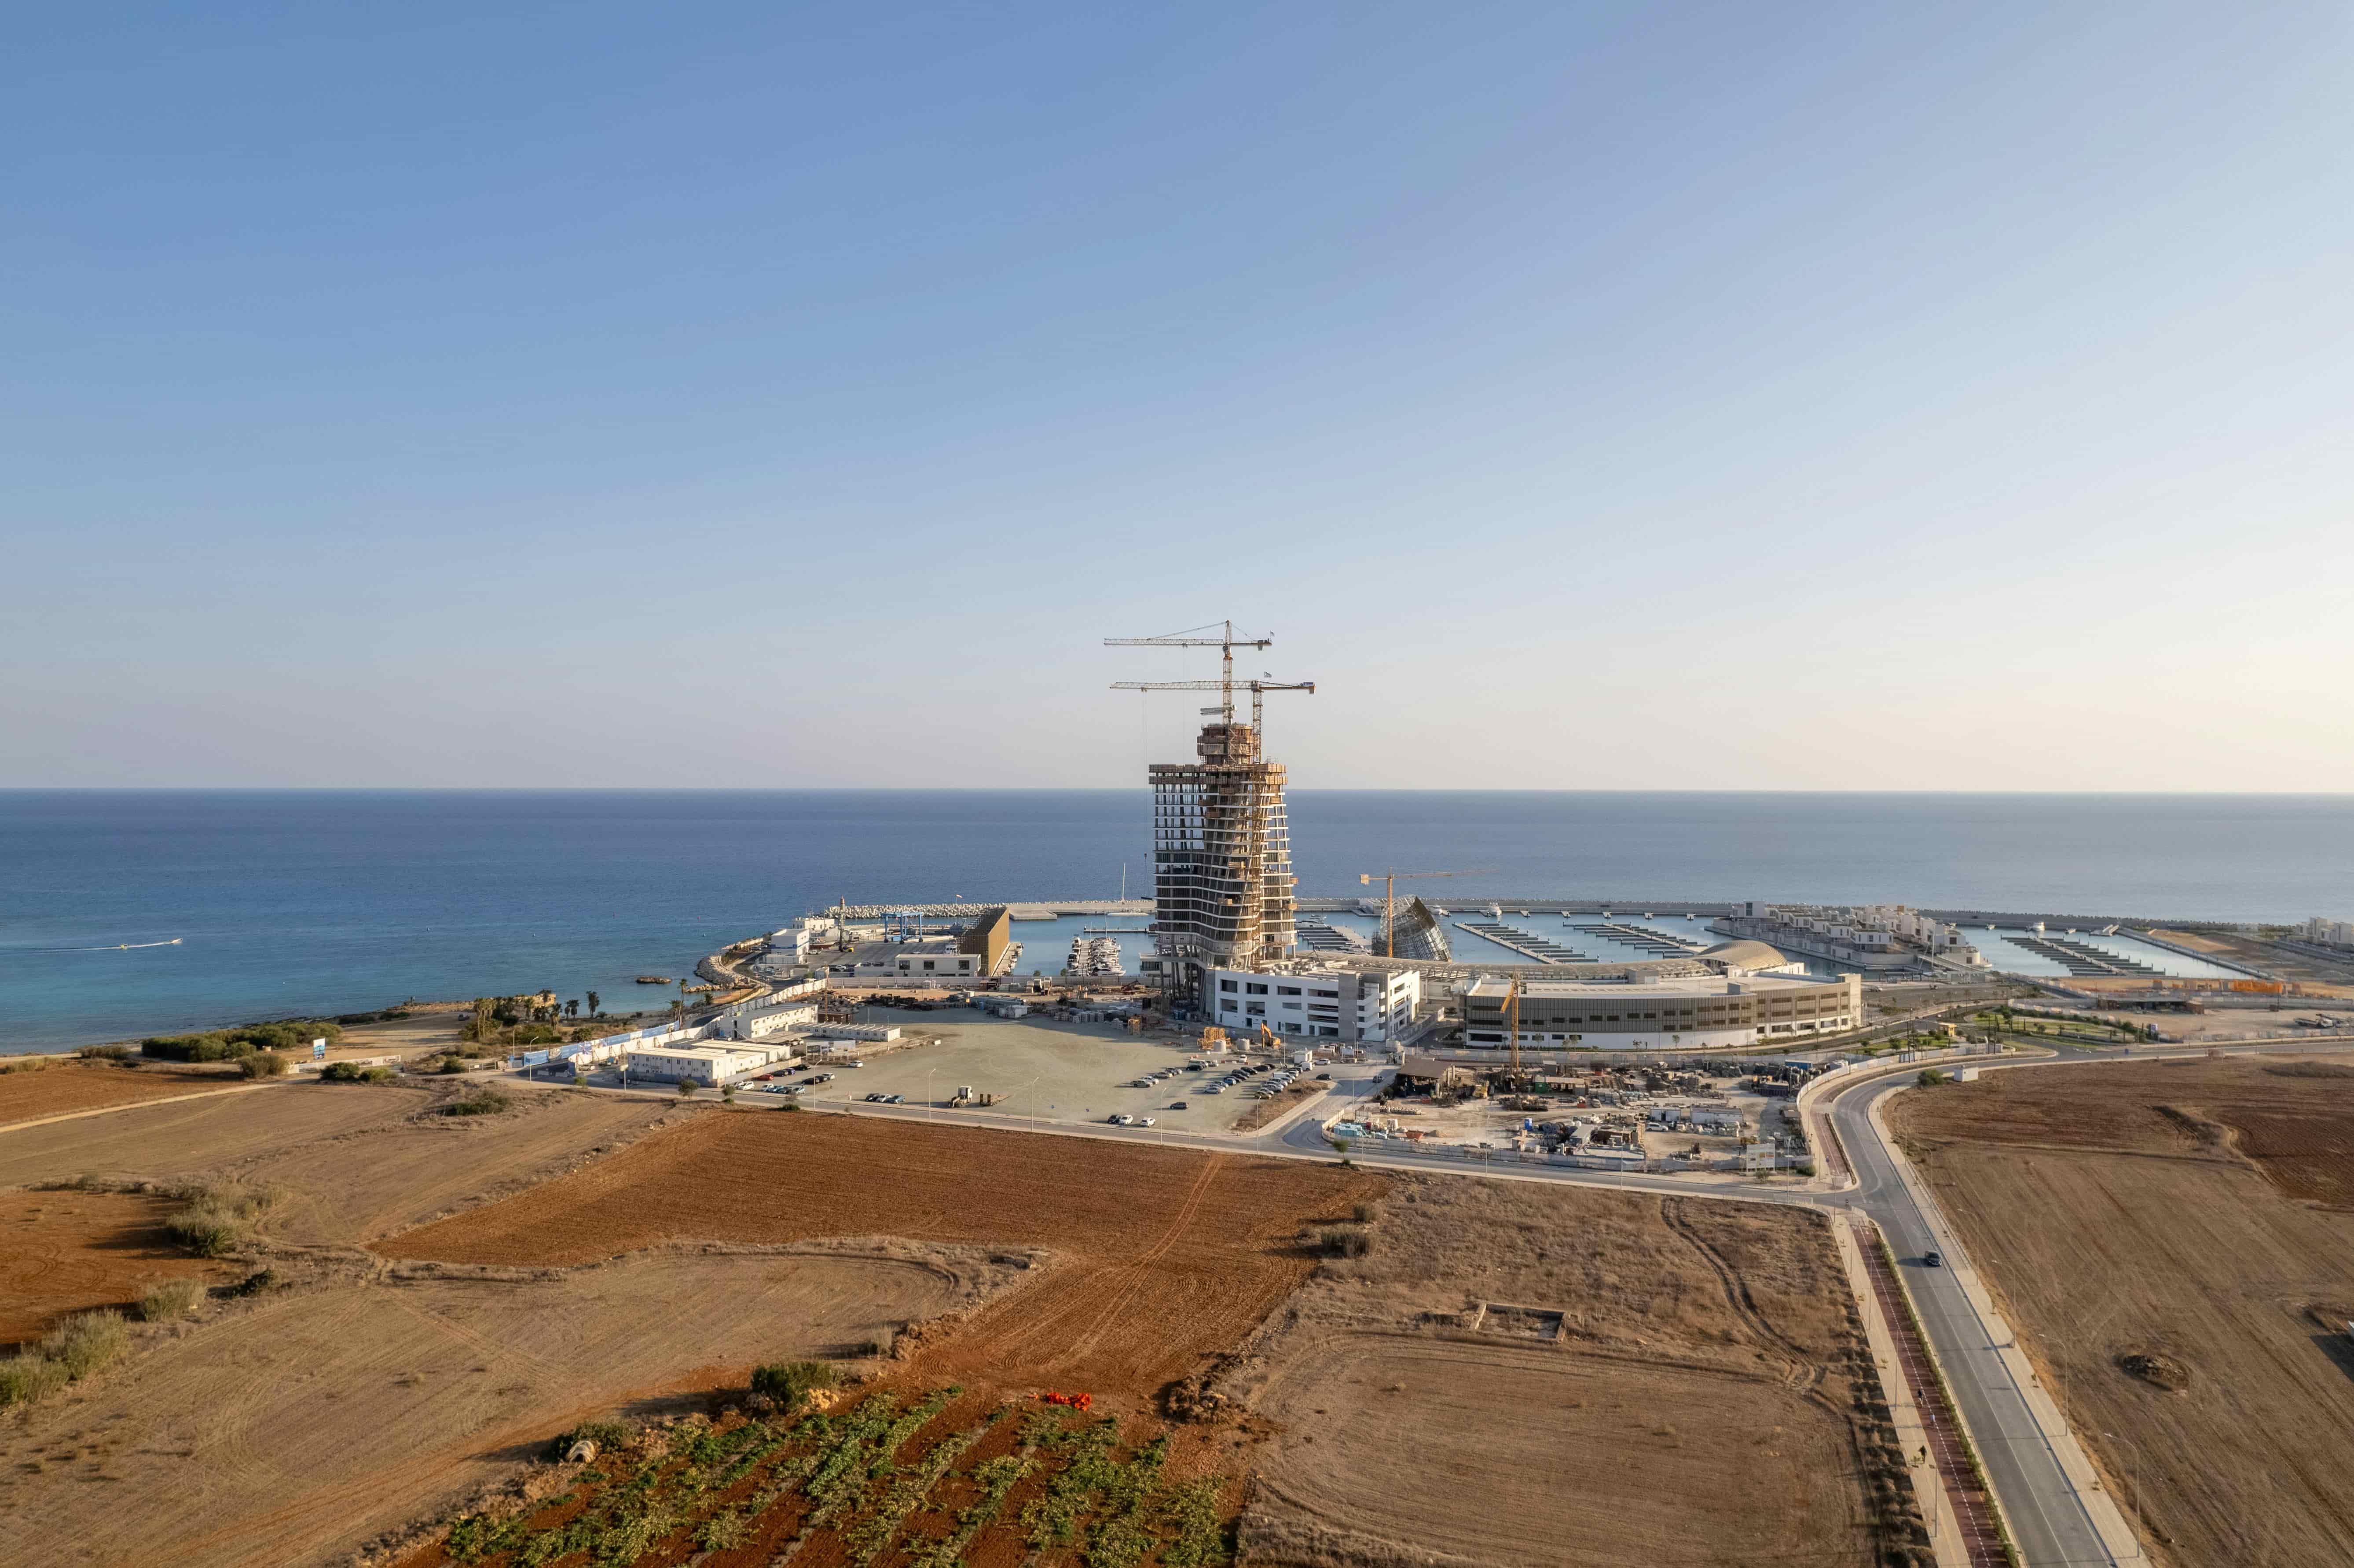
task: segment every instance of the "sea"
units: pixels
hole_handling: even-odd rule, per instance
[[[0,1052],[37,1051],[276,1017],[355,1012],[404,1001],[549,989],[571,998],[596,991],[607,1012],[659,1008],[674,991],[634,983],[640,973],[687,977],[699,956],[830,904],[1105,898],[1150,894],[1150,796],[1138,791],[0,791]],[[1303,895],[1360,895],[1363,872],[1479,870],[1478,875],[1399,885],[1437,902],[1591,897],[1667,913],[1677,900],[1889,903],[2097,916],[2268,922],[2354,916],[2354,796],[2256,796],[1349,791],[1298,789],[1289,798],[1294,863]],[[1101,917],[1016,927],[1027,969],[1060,968],[1072,927],[1142,924]]]

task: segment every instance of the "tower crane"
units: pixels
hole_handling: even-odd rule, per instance
[[[1522,1088],[1520,1049],[1520,1017],[1519,1005],[1522,991],[1522,980],[1516,972],[1511,979],[1505,1006],[1506,1027],[1510,1049],[1511,1073],[1516,1092]]]
[[[1384,881],[1385,891],[1384,905],[1384,957],[1394,958],[1394,921],[1395,881],[1493,874],[1494,868],[1477,868],[1469,870],[1400,873],[1390,871],[1375,874],[1361,874],[1361,885],[1369,885],[1377,877]]]
[[[1245,684],[1251,694],[1251,731],[1255,747],[1261,730],[1263,693],[1274,691],[1303,691],[1312,694],[1316,689],[1315,683],[1278,683],[1262,679],[1244,682],[1198,680],[1165,682],[1114,682],[1113,690],[1158,691],[1222,691],[1222,704],[1218,709],[1203,709],[1204,714],[1220,713],[1225,725],[1234,725],[1233,685]]]
[[[1222,694],[1221,709],[1224,722],[1231,726],[1234,719],[1234,689],[1233,652],[1237,646],[1263,650],[1272,645],[1272,638],[1237,638],[1231,620],[1172,634],[1140,638],[1106,638],[1105,646],[1217,647],[1222,651],[1222,675],[1218,682],[1137,683],[1129,682],[1115,683],[1113,690],[1219,690]],[[1264,690],[1314,690],[1313,683],[1269,685],[1251,682],[1255,732],[1257,727],[1260,693]],[[1216,636],[1202,635],[1214,630],[1221,633]]]

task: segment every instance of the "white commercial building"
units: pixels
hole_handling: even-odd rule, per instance
[[[632,1076],[661,1082],[688,1082],[715,1087],[744,1074],[754,1073],[769,1066],[771,1056],[768,1050],[692,1045],[631,1049],[625,1055],[626,1071]]]
[[[2302,937],[2310,942],[2338,947],[2354,947],[2354,923],[2320,916],[2316,916],[2307,920],[2300,929]]]
[[[1205,971],[1203,1001],[1210,1021],[1238,1035],[1256,1035],[1261,1024],[1286,1039],[1331,1040],[1352,1044],[1385,1043],[1398,1038],[1410,1027],[1422,995],[1419,971],[1369,970],[1298,960],[1250,969],[1217,969]]]

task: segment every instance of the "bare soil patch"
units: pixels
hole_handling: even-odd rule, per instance
[[[1366,1564],[1869,1563],[1905,1558],[1918,1520],[1835,1245],[1819,1215],[1778,1208],[1438,1177],[1402,1177],[1371,1224],[1364,1255],[1331,1260],[1211,1385],[1210,1399],[1239,1401],[1279,1424],[1242,1525],[1247,1561],[1265,1563]]]
[[[84,1172],[177,1177],[202,1173],[325,1136],[398,1121],[429,1103],[429,1091],[388,1086],[348,1086],[295,1083],[163,1105],[129,1107],[105,1116],[11,1130],[0,1129],[0,1186],[69,1179]]]
[[[1298,1240],[1309,1222],[1378,1195],[1385,1179],[1334,1167],[1047,1136],[848,1118],[710,1110],[561,1180],[376,1245],[385,1256],[504,1265],[566,1265],[684,1238],[759,1243],[890,1234],[928,1241],[1048,1247],[1056,1258],[1042,1278],[974,1318],[960,1333],[919,1358],[924,1375],[989,1386],[1048,1384],[1149,1402],[1155,1392],[1243,1339],[1314,1266]]]
[[[2354,1445],[2354,1344],[2324,1315],[2354,1297],[2354,1217],[2341,1210],[2354,1158],[2354,1107],[2338,1079],[2268,1072],[2263,1060],[2209,1058],[2180,1063],[2022,1069],[1895,1098],[1890,1113],[2120,1499],[2148,1522],[2154,1557],[2179,1565],[2296,1564],[2354,1560],[2354,1476],[2331,1457]],[[2228,1130],[2221,1141],[2203,1136],[2204,1125]]]
[[[234,1072],[186,1068],[135,1067],[118,1064],[78,1061],[60,1062],[38,1070],[17,1070],[0,1075],[0,1126],[161,1098],[236,1087],[246,1081]]]
[[[16,1565],[164,1563],[191,1566],[332,1561],[423,1511],[448,1507],[537,1454],[546,1436],[586,1415],[669,1408],[679,1391],[741,1382],[748,1361],[783,1355],[824,1355],[890,1332],[899,1322],[972,1308],[1015,1273],[973,1249],[878,1245],[724,1254],[665,1252],[546,1277],[474,1271],[347,1272],[214,1310],[210,1319],[148,1338],[128,1370],[104,1375],[0,1428],[0,1560]]]
[[[185,1255],[160,1230],[161,1222],[179,1205],[161,1197],[62,1189],[0,1192],[0,1347],[35,1339],[69,1312],[97,1307],[122,1307],[133,1301],[142,1287],[175,1275],[218,1277],[221,1268]]]

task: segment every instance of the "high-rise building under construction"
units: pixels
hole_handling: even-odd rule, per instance
[[[1117,645],[1220,647],[1224,662],[1219,681],[1117,683],[1124,690],[1218,690],[1222,701],[1198,736],[1196,762],[1150,765],[1154,812],[1155,910],[1151,927],[1158,970],[1165,985],[1182,997],[1199,997],[1206,969],[1244,968],[1292,956],[1295,946],[1295,879],[1291,871],[1285,799],[1286,768],[1261,757],[1261,699],[1267,691],[1315,691],[1313,683],[1235,682],[1231,666],[1235,647],[1265,648],[1268,639],[1236,639],[1230,623],[1158,638],[1109,640]],[[1238,722],[1234,697],[1237,683],[1251,692],[1251,722]]]
[[[1295,878],[1291,874],[1285,799],[1285,768],[1261,758],[1257,726],[1221,721],[1204,726],[1197,742],[1198,762],[1150,765],[1154,808],[1155,908],[1152,929],[1163,972],[1188,994],[1197,991],[1202,971],[1290,957],[1294,948]]]

